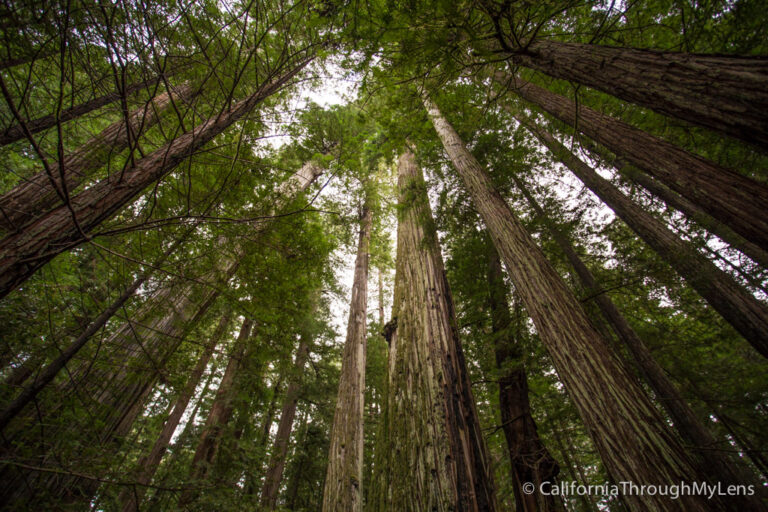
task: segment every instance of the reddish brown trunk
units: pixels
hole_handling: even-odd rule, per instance
[[[764,205],[768,204],[768,190],[766,186],[696,155],[616,119],[584,106],[577,107],[574,101],[528,82],[522,81],[503,73],[495,73],[496,80],[568,125],[577,127],[580,131],[618,156],[689,200],[721,223],[764,250],[768,250],[768,219],[763,213]]]
[[[768,108],[768,58],[763,56],[751,57],[681,53],[537,40],[523,50],[511,50],[512,62],[541,71],[551,76],[585,85],[668,116],[686,121],[768,149],[768,117],[764,116]]]
[[[245,319],[233,348],[224,374],[222,378],[191,463],[189,481],[194,486],[198,485],[206,479],[209,470],[216,457],[221,441],[222,432],[232,418],[235,387],[235,381],[243,359],[247,351],[247,343],[253,322],[249,319]],[[197,498],[198,492],[194,490],[185,490],[180,496],[178,504],[179,509],[184,509]]]
[[[363,428],[367,329],[367,285],[369,266],[369,247],[372,225],[372,211],[365,206],[362,214],[347,332],[342,363],[336,407],[330,437],[329,459],[324,488],[322,506],[323,512],[362,512],[363,502],[363,472],[364,438]]]
[[[172,95],[167,92],[160,95],[130,115],[126,124],[125,119],[115,122],[85,143],[79,148],[65,157],[62,165],[56,163],[50,165],[51,176],[45,171],[41,171],[27,179],[0,198],[0,228],[11,231],[18,230],[38,216],[59,205],[63,196],[60,178],[63,174],[66,188],[70,194],[80,185],[85,182],[108,160],[111,155],[121,153],[124,149],[135,145],[137,139],[142,133],[158,122],[160,115],[176,101],[187,101],[192,95],[193,89],[187,85],[182,85],[174,90]]]
[[[293,426],[301,384],[301,377],[309,352],[309,340],[303,335],[296,353],[294,365],[295,377],[288,386],[283,404],[282,411],[261,494],[261,508],[270,512],[275,509],[288,451],[288,444]]]
[[[178,396],[158,438],[149,453],[141,458],[138,463],[138,467],[134,480],[137,484],[130,488],[125,488],[118,498],[117,502],[122,504],[122,512],[133,512],[139,509],[146,490],[146,486],[150,483],[161,461],[185,411],[208,365],[216,346],[229,327],[231,318],[228,311],[222,317],[208,344],[204,349],[184,388]]]
[[[602,292],[595,279],[564,234],[550,222],[543,210],[519,177],[513,175],[513,180],[539,218],[547,227],[551,235],[573,267],[589,296],[593,296],[600,310],[609,322],[618,337],[629,350],[635,364],[653,391],[656,398],[662,405],[672,419],[676,429],[685,443],[696,456],[695,460],[702,474],[708,474],[711,480],[735,485],[753,483],[758,490],[761,486],[750,470],[728,455],[729,445],[723,442],[718,442],[696,415],[664,370],[657,362],[643,341],[632,328],[608,296]],[[738,496],[731,499],[741,502],[745,508],[761,508],[761,500],[745,496]]]
[[[762,355],[768,358],[768,308],[745,290],[729,275],[718,268],[690,245],[671,232],[663,223],[632,202],[608,181],[599,176],[594,170],[574,155],[549,133],[534,125],[521,116],[517,119],[522,123],[591,190],[603,201],[634,231],[682,276],[690,286],[694,289]]]
[[[157,150],[143,158],[123,173],[106,178],[72,198],[70,204],[78,223],[73,222],[73,215],[67,206],[61,206],[47,213],[25,227],[24,231],[7,237],[0,242],[0,298],[4,297],[55,256],[88,240],[88,233],[115,214],[149,185],[159,180],[184,160],[233,123],[248,113],[259,103],[285,86],[292,77],[307,65],[310,59],[304,59],[288,71],[271,81],[265,83],[254,93],[247,98],[231,106],[228,110],[211,118]]]
[[[558,465],[539,438],[536,424],[532,416],[529,401],[526,370],[522,362],[515,334],[519,335],[519,320],[516,327],[512,325],[501,263],[498,253],[489,239],[487,243],[489,298],[496,365],[499,372],[499,401],[503,431],[506,439],[512,470],[516,507],[518,512],[548,512],[559,510],[554,496],[537,493],[526,493],[522,488],[523,483],[532,482],[538,490],[545,481],[554,484],[554,478],[559,472]]]
[[[608,344],[592,326],[581,306],[498,192],[493,188],[487,175],[434,104],[425,96],[424,103],[445,148],[486,225],[544,345],[548,350],[558,374],[579,412],[611,476],[617,481],[630,481],[637,485],[666,485],[686,481],[702,480],[704,475],[697,473],[691,461],[634,378],[628,374]],[[729,510],[728,503],[697,496],[681,496],[679,500],[671,500],[663,496],[624,496],[632,511],[700,511]]]
[[[94,98],[86,102],[64,110],[58,114],[58,122],[62,123],[66,122],[110,104],[145,87],[150,87],[158,83],[163,77],[156,77],[151,79],[128,85],[122,93],[118,91]],[[35,134],[53,127],[57,125],[57,117],[53,114],[24,122],[31,134]],[[17,124],[9,127],[4,132],[0,133],[0,146],[6,145],[19,140],[24,139],[26,135],[22,126]]]

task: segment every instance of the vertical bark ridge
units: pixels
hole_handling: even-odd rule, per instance
[[[617,481],[630,481],[636,484],[668,484],[701,480],[690,459],[671,433],[655,408],[633,377],[628,374],[609,345],[592,326],[581,306],[500,195],[492,186],[488,177],[432,101],[424,95],[424,104],[445,149],[485,223],[548,352],[560,377],[574,402],[610,475]],[[686,496],[674,501],[661,496],[624,496],[631,510],[639,512],[650,509],[662,511],[698,511],[729,510],[727,503],[696,496]]]

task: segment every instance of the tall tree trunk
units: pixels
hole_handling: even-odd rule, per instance
[[[187,102],[191,97],[194,89],[186,84],[174,89],[172,94],[166,91],[129,115],[128,120],[122,119],[112,124],[64,158],[63,163],[50,164],[50,175],[44,169],[24,181],[0,198],[0,228],[10,231],[18,230],[38,216],[61,204],[63,175],[66,190],[71,193],[104,165],[111,155],[118,154],[128,147],[134,147],[139,136],[159,121],[161,113],[177,101]]]
[[[369,247],[372,225],[372,212],[368,207],[364,207],[361,222],[347,332],[340,376],[338,393],[333,423],[330,435],[330,445],[322,508],[323,512],[362,512],[363,502],[364,407],[367,330],[367,284],[369,269]]]
[[[574,101],[531,83],[520,80],[511,75],[498,72],[494,76],[498,82],[568,125],[574,127],[618,156],[689,200],[721,223],[764,250],[768,250],[768,220],[764,214],[764,205],[768,204],[768,187],[731,170],[726,169],[639,129],[585,106],[577,106]]]
[[[765,114],[768,109],[768,57],[747,57],[682,53],[537,40],[522,50],[511,50],[513,63],[541,71],[551,76],[589,86],[618,98],[671,117],[683,120],[768,149],[768,118]]]
[[[577,408],[611,476],[617,481],[630,481],[637,485],[663,485],[703,479],[635,379],[627,373],[611,348],[590,323],[581,306],[498,192],[494,190],[487,175],[434,104],[425,96],[425,106],[445,149],[485,223],[548,352],[560,378]],[[698,496],[681,496],[679,500],[647,495],[626,495],[626,500],[633,511],[698,511],[729,510],[728,504]]]
[[[596,280],[566,237],[549,219],[541,207],[518,176],[512,175],[513,180],[539,218],[543,223],[574,269],[589,296],[593,296],[600,310],[609,322],[617,336],[629,350],[634,362],[664,408],[672,419],[675,428],[683,440],[694,453],[701,472],[710,475],[710,481],[736,485],[740,484],[755,483],[758,490],[761,486],[749,469],[728,456],[727,447],[717,440],[691,409],[678,389],[655,359],[643,341],[632,328],[606,293],[602,292]],[[742,496],[731,498],[741,501],[744,507],[758,509],[762,506],[759,499]]]
[[[61,111],[58,116],[58,122],[63,123],[98,109],[146,87],[150,87],[163,80],[163,75],[140,82],[130,84],[122,91],[116,91],[92,99],[86,102]],[[0,147],[26,138],[25,128],[32,135],[53,127],[57,125],[57,118],[55,113],[24,122],[24,127],[20,124],[13,124],[0,134]],[[170,74],[166,73],[166,79]]]
[[[208,472],[216,457],[221,441],[222,433],[232,417],[235,386],[235,381],[242,362],[248,349],[247,344],[253,321],[246,318],[243,323],[239,334],[230,354],[227,366],[218,388],[215,399],[212,405],[191,463],[189,481],[194,485],[198,485],[206,479]],[[179,498],[178,507],[183,510],[196,499],[199,491],[192,489],[184,490]]]
[[[519,334],[519,325],[513,326],[509,311],[506,286],[504,282],[501,262],[498,253],[489,238],[487,243],[488,266],[489,303],[494,341],[494,350],[499,379],[499,403],[503,430],[507,444],[512,470],[516,508],[517,512],[548,512],[560,510],[554,496],[540,493],[526,493],[522,488],[523,483],[530,482],[539,490],[545,481],[554,486],[554,478],[559,474],[559,466],[539,438],[537,428],[530,409],[526,371],[515,336]]]
[[[222,317],[209,342],[205,347],[183,390],[179,394],[171,412],[166,420],[159,436],[149,453],[140,458],[134,479],[137,485],[123,490],[118,498],[117,503],[122,503],[121,508],[123,512],[133,512],[139,510],[143,498],[146,491],[146,487],[151,481],[161,461],[187,407],[208,365],[216,346],[225,334],[230,325],[231,315],[228,310]]]
[[[293,426],[299,395],[302,383],[301,375],[309,354],[310,344],[306,336],[302,335],[295,359],[294,366],[294,379],[288,384],[276,435],[262,489],[260,505],[263,510],[271,511],[275,509],[285,466],[289,440]]]
[[[549,133],[536,126],[524,117],[518,115],[517,119],[527,128],[562,162],[636,233],[681,275],[690,286],[694,289],[762,355],[768,358],[768,307],[746,291],[729,275],[718,268],[695,249],[672,232],[660,221],[627,198],[620,191],[572,153]]]
[[[410,511],[494,511],[497,507],[491,468],[477,414],[456,324],[453,301],[447,281],[423,178],[412,151],[407,150],[399,157],[398,168],[399,208],[394,306],[388,337],[390,341],[389,368],[389,393],[387,398],[388,444],[386,451],[389,479],[386,501],[389,510]]]
[[[174,140],[138,161],[121,174],[106,178],[72,198],[69,205],[64,205],[52,210],[26,226],[24,230],[0,240],[0,298],[5,296],[58,254],[81,244],[89,239],[88,233],[116,213],[149,185],[159,180],[184,160],[232,124],[247,114],[260,102],[285,87],[291,78],[308,64],[311,59],[304,59],[281,75],[263,83],[256,92]]]

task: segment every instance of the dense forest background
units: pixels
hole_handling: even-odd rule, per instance
[[[768,497],[768,94],[768,11],[760,0],[211,1],[2,0],[0,15],[0,510],[21,510],[562,511],[648,511],[765,510]],[[542,492],[564,486],[624,483],[657,487],[657,492]],[[684,483],[722,484],[712,497],[690,492],[672,499],[670,486]]]

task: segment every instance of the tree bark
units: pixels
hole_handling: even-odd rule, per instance
[[[562,232],[549,220],[544,211],[519,177],[513,174],[513,180],[536,214],[543,223],[572,266],[589,296],[594,296],[594,300],[620,340],[628,349],[636,366],[652,389],[657,399],[668,413],[678,433],[689,448],[696,456],[695,460],[701,472],[710,476],[710,481],[736,485],[754,483],[756,489],[760,489],[761,485],[751,471],[727,453],[728,445],[717,440],[697,416],[661,366],[657,362],[643,341],[632,328],[607,294],[602,292],[592,273],[578,255],[575,249]],[[740,501],[745,509],[760,509],[763,505],[758,498],[746,496],[733,496],[731,500]]]
[[[364,408],[367,329],[367,284],[369,269],[369,248],[372,225],[372,212],[368,207],[364,207],[361,222],[348,324],[333,424],[330,435],[330,445],[327,471],[324,488],[322,512],[362,512],[363,502]]]
[[[208,472],[216,457],[221,441],[222,432],[232,418],[234,396],[236,388],[235,383],[239,369],[248,349],[247,344],[253,321],[246,318],[241,327],[240,332],[231,352],[225,372],[222,378],[191,463],[189,481],[194,485],[198,485],[207,479]],[[183,491],[179,499],[178,508],[184,510],[195,500],[199,492],[194,488]]]
[[[288,449],[288,444],[293,426],[300,391],[302,383],[301,375],[309,354],[310,343],[306,336],[302,335],[294,363],[294,379],[288,384],[278,427],[262,489],[260,505],[263,510],[271,511],[276,508],[279,490],[283,475]]]
[[[146,491],[146,487],[151,481],[161,461],[187,407],[205,371],[217,345],[226,332],[230,325],[231,315],[228,310],[222,317],[208,344],[204,349],[184,388],[178,396],[171,412],[166,420],[159,436],[149,453],[140,458],[134,479],[138,485],[123,490],[117,500],[118,504],[122,504],[121,508],[123,512],[136,512],[140,510],[140,505]]]
[[[681,53],[540,40],[531,43],[525,50],[510,50],[512,63],[541,71],[553,77],[571,81],[591,87],[616,97],[668,116],[686,121],[753,144],[763,149],[768,149],[768,118],[765,114],[768,109],[768,58],[763,56],[749,57]]]
[[[518,120],[527,128],[592,191],[604,202],[636,233],[682,276],[690,286],[694,289],[762,355],[768,358],[768,307],[746,291],[729,275],[718,268],[689,244],[674,234],[659,220],[632,202],[608,181],[599,176],[594,170],[574,155],[549,133],[534,125],[522,116],[517,116]]]
[[[285,86],[291,78],[309,63],[312,58],[302,60],[288,71],[270,81],[266,82],[255,92],[218,115],[214,116],[145,157],[119,175],[106,178],[72,198],[69,205],[64,205],[52,210],[28,225],[22,232],[8,236],[0,242],[0,298],[4,297],[28,278],[37,270],[60,253],[77,246],[90,239],[88,233],[115,214],[149,185],[163,178],[166,174],[233,123],[247,114],[259,103]]]
[[[395,289],[392,324],[387,334],[390,342],[387,428],[388,446],[384,449],[390,476],[385,499],[388,510],[409,511],[494,511],[497,507],[491,468],[477,414],[457,329],[453,303],[446,277],[423,178],[412,151],[407,150],[399,157],[398,168],[399,203]]]
[[[528,82],[522,81],[509,74],[498,72],[494,76],[498,82],[568,125],[576,128],[590,138],[646,174],[651,176],[693,203],[713,218],[764,250],[768,250],[768,220],[764,214],[764,205],[768,204],[768,187],[731,170],[726,169],[639,129],[585,106],[578,106],[571,100]]]
[[[143,88],[152,86],[158,83],[163,77],[159,76],[140,82],[130,84],[122,91],[116,91],[92,99],[86,102],[61,111],[58,116],[58,123],[66,122],[110,104]],[[52,114],[24,122],[31,135],[35,134],[53,127],[57,125],[57,118],[55,114]],[[0,147],[23,139],[27,136],[23,127],[19,123],[11,126],[0,134]],[[170,75],[166,74],[166,78]]]
[[[182,85],[172,90],[173,94],[166,91],[129,115],[127,124],[124,118],[112,124],[64,158],[63,163],[50,164],[50,175],[45,171],[40,171],[24,181],[0,198],[0,228],[9,231],[17,231],[43,213],[59,205],[63,196],[62,190],[62,175],[68,192],[72,193],[76,188],[91,177],[95,171],[101,168],[111,155],[119,153],[129,147],[135,147],[136,141],[141,134],[157,123],[162,113],[176,101],[187,102],[194,91],[189,85]]]
[[[536,424],[531,414],[526,373],[515,336],[519,334],[519,321],[515,327],[509,312],[506,286],[503,280],[503,271],[499,255],[489,238],[487,245],[488,259],[489,306],[491,315],[496,365],[499,375],[499,402],[502,424],[511,464],[516,508],[517,512],[551,512],[560,510],[554,496],[537,493],[526,493],[522,488],[523,483],[532,482],[538,490],[545,481],[554,486],[554,479],[559,473],[559,466],[539,438]]]
[[[614,352],[591,324],[581,306],[498,192],[494,190],[488,177],[478,162],[469,152],[451,125],[445,120],[435,104],[425,96],[425,106],[445,149],[485,223],[543,343],[548,351],[558,374],[578,410],[609,473],[615,481],[630,481],[637,485],[666,485],[681,482],[703,480],[688,456],[668,429],[663,420],[634,378],[627,373]],[[697,496],[681,496],[679,500],[647,495],[625,495],[627,503],[633,511],[657,510],[662,511],[698,511],[729,510],[726,503]]]

